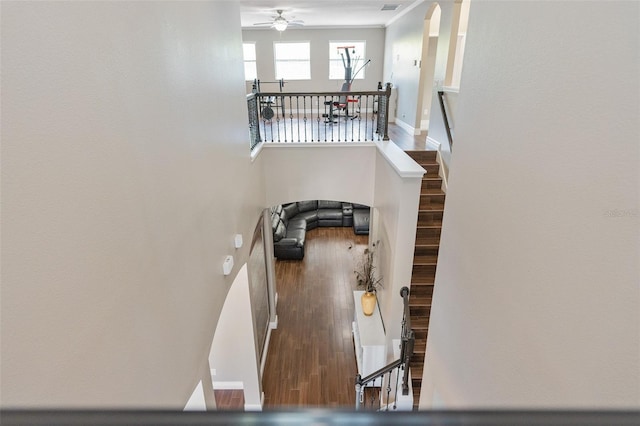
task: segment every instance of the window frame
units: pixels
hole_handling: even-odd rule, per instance
[[[298,41],[273,41],[274,73],[276,80],[294,80],[299,81],[310,80],[312,79],[311,72],[311,41],[300,40]],[[287,44],[306,44],[307,48],[308,58],[304,59],[279,59],[277,45],[286,45]],[[279,69],[278,65],[287,62],[307,62],[307,73],[302,77],[288,75],[288,76],[279,74]]]
[[[257,55],[256,42],[248,41],[250,42],[243,42],[243,63],[244,67],[245,81],[253,81],[257,79]],[[245,53],[245,45],[249,45],[253,46],[253,50],[254,58],[253,60],[246,58]],[[253,63],[253,67],[255,71],[255,78],[247,78],[247,66],[249,63]]]
[[[366,61],[366,40],[329,40],[328,77],[329,80],[336,81],[344,80],[344,68],[342,65],[342,61],[341,57],[332,60],[332,53],[336,50],[338,46],[349,46],[359,44],[361,43],[364,51],[361,57],[361,62],[355,67],[353,67],[352,72],[355,73]],[[340,77],[332,77],[332,63],[339,62],[342,67],[342,71]],[[354,80],[364,80],[366,77],[366,66],[357,75]],[[333,50],[332,45],[338,45]]]

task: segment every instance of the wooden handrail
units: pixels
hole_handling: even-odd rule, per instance
[[[441,111],[442,113],[449,144],[450,148],[451,151],[452,149],[453,141],[451,131],[447,114],[444,102],[444,91],[438,91],[439,105],[440,103]]]

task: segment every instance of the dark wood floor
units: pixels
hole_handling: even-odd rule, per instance
[[[274,408],[311,406],[353,408],[355,403],[355,385],[356,367],[351,328],[354,312],[352,291],[357,288],[353,272],[356,262],[367,246],[368,236],[356,236],[350,227],[326,227],[308,231],[306,235],[305,256],[303,261],[276,261],[277,290],[278,294],[278,328],[272,332],[263,378],[263,389],[265,396],[265,409]]]
[[[427,132],[425,131],[416,136],[410,134],[400,127],[393,123],[389,123],[388,133],[391,140],[402,149],[405,151],[422,150],[426,149]]]
[[[216,410],[223,410],[244,411],[244,390],[214,390],[214,392],[216,403]]]

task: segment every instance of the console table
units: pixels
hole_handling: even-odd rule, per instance
[[[386,365],[385,358],[386,353],[385,334],[379,309],[377,303],[373,313],[370,317],[363,314],[361,303],[361,297],[364,291],[353,291],[355,310],[354,321],[352,325],[355,351],[358,372],[362,378],[378,370]],[[381,377],[372,382],[370,386],[381,387]]]

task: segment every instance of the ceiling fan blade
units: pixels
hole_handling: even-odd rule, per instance
[[[304,21],[300,20],[292,20],[287,22],[289,23],[287,24],[292,25],[297,25],[302,26],[304,25]]]
[[[252,24],[255,26],[269,26],[273,25],[273,20],[272,22],[268,22],[256,23]]]

